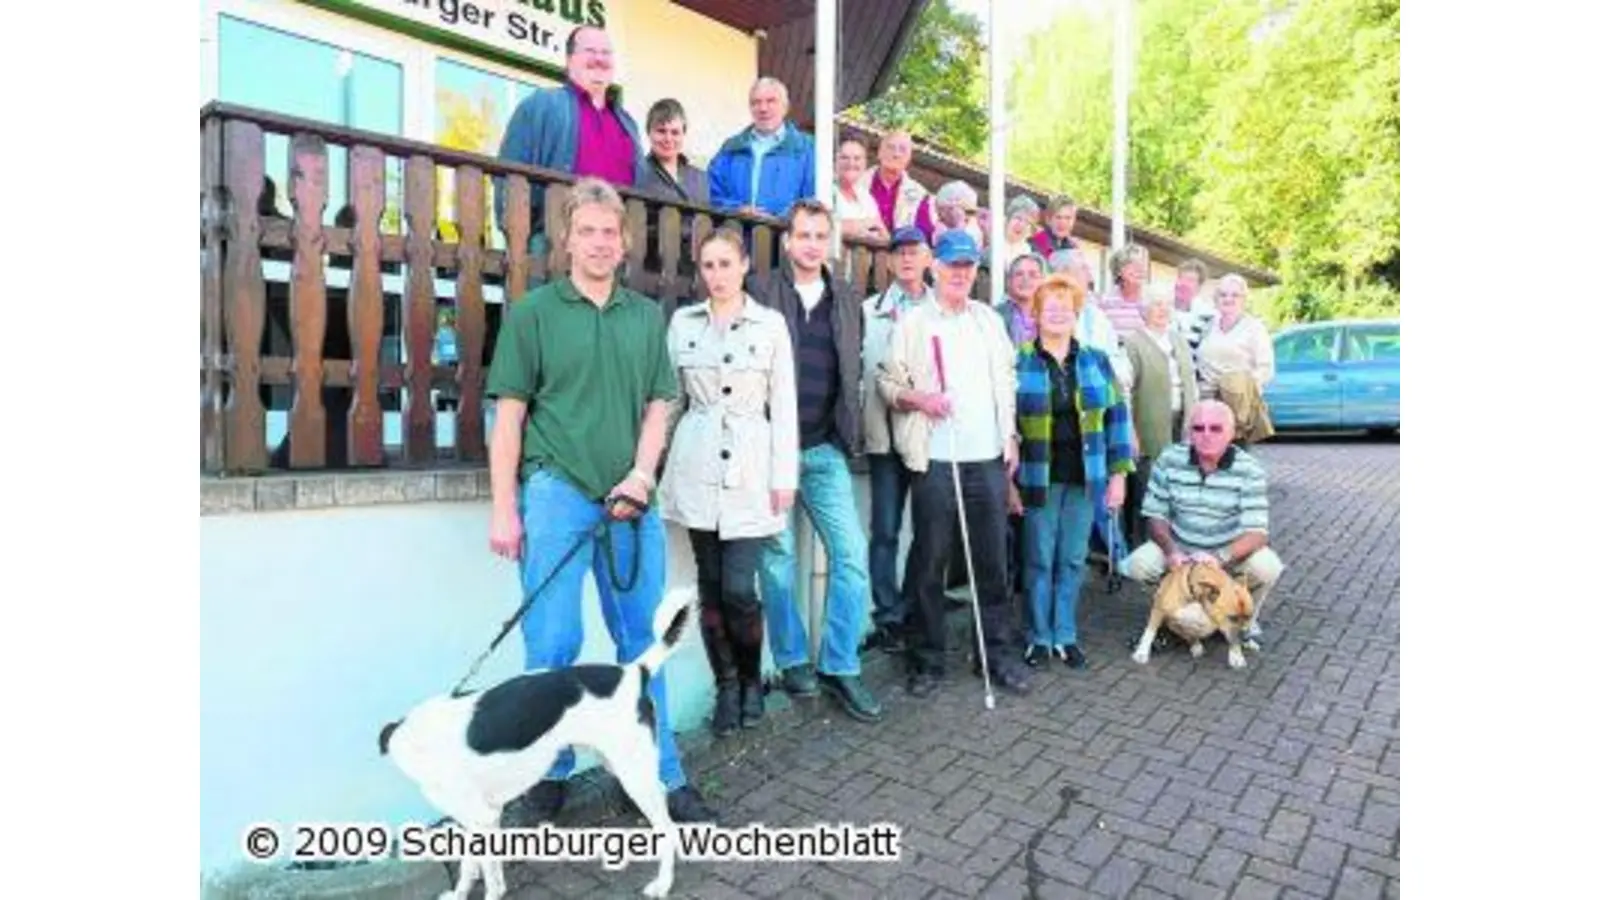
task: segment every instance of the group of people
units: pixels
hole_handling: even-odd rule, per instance
[[[657,301],[624,287],[617,274],[631,242],[617,185],[644,175],[682,187],[699,180],[681,156],[669,166],[654,150],[682,138],[681,106],[650,122],[652,152],[623,165],[626,114],[590,89],[611,65],[604,31],[583,27],[568,40],[569,84],[532,95],[516,113],[505,140],[578,177],[557,217],[571,269],[506,305],[486,385],[497,407],[490,444],[492,550],[519,563],[523,596],[538,595],[522,622],[527,669],[572,665],[583,643],[581,598],[585,572],[594,574],[605,624],[623,660],[645,650],[666,581],[666,522],[686,530],[695,559],[703,641],[716,688],[711,728],[722,736],[763,719],[762,643],[770,647],[782,689],[800,698],[825,693],[857,720],[878,722],[883,708],[861,679],[861,636],[873,618],[868,646],[905,655],[908,694],[929,696],[947,677],[946,572],[968,558],[990,678],[1002,691],[1029,692],[1028,668],[1057,657],[1074,669],[1086,665],[1076,634],[1076,607],[1092,532],[1116,534],[1115,516],[1141,528],[1135,551],[1112,559],[1129,577],[1150,583],[1186,560],[1225,566],[1253,580],[1259,611],[1283,567],[1267,543],[1266,474],[1237,430],[1241,409],[1260,415],[1259,390],[1272,375],[1271,344],[1244,310],[1244,282],[1232,275],[1218,281],[1214,313],[1193,308],[1207,272],[1185,263],[1173,298],[1148,290],[1148,254],[1130,245],[1114,259],[1115,291],[1096,298],[1091,264],[1070,236],[1076,206],[1062,197],[1039,223],[1037,206],[1012,201],[1006,299],[992,306],[972,299],[984,250],[975,193],[928,194],[909,179],[910,137],[887,135],[872,174],[849,141],[850,166],[832,204],[811,196],[807,164],[769,166],[811,140],[785,121],[786,102],[764,78],[750,93],[754,127],[724,145],[704,180],[714,205],[782,212],[782,259],[770,273],[753,273],[744,230],[730,223],[705,236],[691,249],[703,298],[664,315]],[[827,553],[824,631],[814,667],[795,595],[794,522],[803,509]],[[896,280],[867,299],[828,265],[835,231],[886,234]],[[685,776],[667,717],[663,678],[650,685],[670,814],[677,821],[714,821],[717,815]],[[520,825],[552,819],[563,805],[571,752],[510,813]],[[870,476],[870,528],[862,530],[849,462],[864,456]],[[896,565],[908,500],[912,537],[903,580]]]

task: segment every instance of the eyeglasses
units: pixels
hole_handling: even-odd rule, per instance
[[[1191,431],[1198,434],[1208,432],[1214,434],[1221,434],[1224,430],[1224,426],[1218,423],[1204,424],[1198,423],[1191,426]]]

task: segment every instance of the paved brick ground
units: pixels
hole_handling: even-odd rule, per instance
[[[802,702],[753,734],[689,755],[690,770],[732,821],[796,826],[821,821],[894,821],[904,826],[904,858],[897,864],[680,864],[674,897],[1009,898],[1135,897],[1376,898],[1399,895],[1399,447],[1396,443],[1295,441],[1258,448],[1272,475],[1274,544],[1289,567],[1263,619],[1269,642],[1244,673],[1228,670],[1221,647],[1196,662],[1185,652],[1156,655],[1146,668],[1131,663],[1125,642],[1142,627],[1147,601],[1135,585],[1108,597],[1100,579],[1085,593],[1080,634],[1091,665],[1086,673],[1055,666],[1038,676],[1033,696],[1020,700],[1000,695],[996,711],[983,710],[981,681],[965,676],[928,701],[908,698],[894,660],[869,657],[868,675],[888,707],[883,723],[865,727],[841,716],[823,701]],[[516,898],[634,896],[655,871],[652,863],[608,874],[595,864],[513,865],[508,874]],[[603,824],[631,824],[614,813]]]

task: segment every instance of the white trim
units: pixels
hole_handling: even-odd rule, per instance
[[[201,0],[201,103],[218,99],[220,62],[218,42],[218,17],[224,14],[256,24],[394,63],[401,68],[402,137],[432,143],[436,137],[435,114],[436,71],[439,60],[446,60],[536,88],[559,83],[550,77],[440,45],[302,3],[267,0]]]
[[[402,137],[426,141],[432,132],[431,119],[421,117],[418,98],[423,96],[421,74],[429,69],[431,56],[420,51],[416,39],[300,3],[266,2],[262,0],[202,0],[202,40],[208,40],[202,90],[206,99],[217,99],[219,90],[220,50],[217,40],[218,18],[223,14],[258,25],[363,54],[399,66],[401,74]]]

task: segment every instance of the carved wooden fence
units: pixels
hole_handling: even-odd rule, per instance
[[[542,232],[554,235],[556,210],[572,179],[564,174],[432,145],[214,102],[201,112],[201,463],[205,474],[238,475],[276,471],[486,463],[483,386],[492,345],[489,320],[500,304],[486,301],[486,287],[510,301],[567,268],[561,247],[529,252],[536,188],[543,190]],[[631,246],[625,269],[627,286],[660,300],[666,314],[697,295],[693,264],[683,257],[701,236],[726,220],[745,222],[753,236],[752,270],[760,274],[773,268],[781,222],[766,217],[739,217],[624,189]],[[863,295],[884,288],[893,278],[883,246],[851,242],[846,245],[845,271]],[[441,281],[454,289],[456,360],[436,362]],[[267,176],[271,137],[286,141],[288,183],[280,188]],[[284,439],[269,444],[267,422],[274,398],[290,397]],[[329,222],[331,154],[344,161],[344,203]],[[454,446],[438,447],[439,397],[454,405]],[[453,222],[439,217],[440,182],[453,184]],[[344,316],[331,315],[330,275],[341,275]],[[398,441],[385,441],[385,403],[400,417]],[[389,304],[383,288],[385,274],[403,284],[397,303]],[[267,265],[288,266],[287,278],[274,282],[264,272]],[[489,201],[498,190],[506,215],[496,217]],[[275,196],[286,190],[290,214],[284,215]],[[381,352],[386,339],[398,346],[392,360]]]

